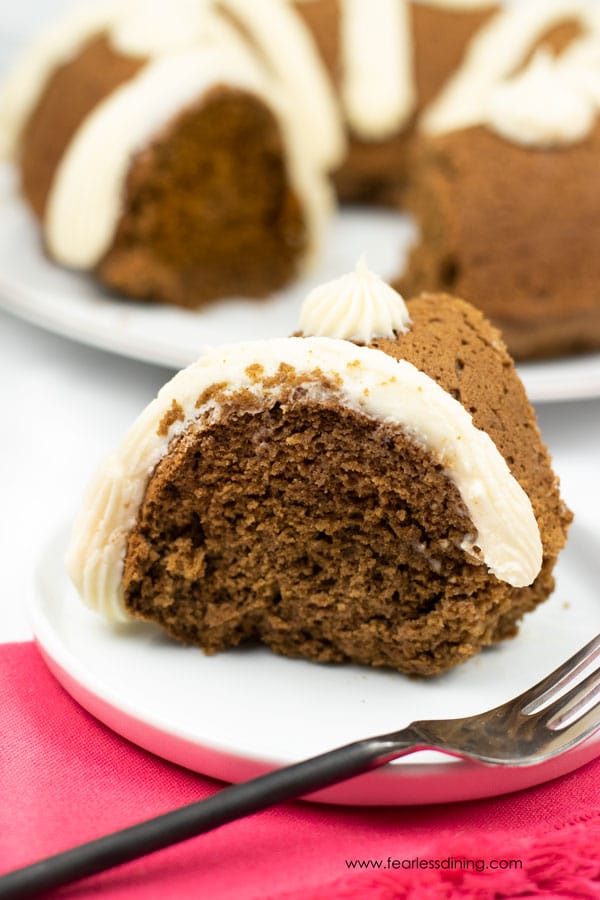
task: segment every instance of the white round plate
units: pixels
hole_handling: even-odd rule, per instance
[[[541,679],[600,631],[600,606],[596,600],[600,573],[600,548],[593,527],[578,521],[557,570],[557,588],[552,598],[526,619],[517,638],[485,652],[447,675],[426,681],[350,665],[323,665],[280,657],[263,648],[239,649],[208,657],[199,650],[178,645],[153,626],[142,624],[109,626],[81,605],[64,571],[65,533],[58,535],[45,550],[39,563],[30,604],[33,633],[49,666],[68,691],[86,709],[124,737],[166,759],[223,781],[237,782],[358,739],[401,728],[414,719],[466,716],[500,704]],[[493,796],[531,786],[569,772],[600,754],[600,734],[573,750],[541,765],[526,767],[490,767],[459,760],[431,751],[418,753],[313,795],[310,800],[361,805],[430,804]]]
[[[39,229],[15,190],[11,168],[0,168],[0,307],[41,327],[86,344],[140,360],[179,369],[196,360],[204,346],[233,341],[285,336],[296,330],[301,302],[312,287],[352,269],[360,255],[365,252],[371,268],[389,279],[399,272],[415,234],[409,218],[399,213],[370,209],[344,209],[333,218],[320,265],[291,287],[266,300],[228,299],[196,312],[164,306],[127,301],[111,295],[87,275],[63,269],[47,259],[42,250]],[[561,360],[523,364],[518,368],[532,403],[600,396],[600,352]]]

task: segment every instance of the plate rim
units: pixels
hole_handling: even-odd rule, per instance
[[[53,574],[46,571],[49,557],[56,557],[56,546],[63,548],[67,531],[65,525],[52,534],[38,550],[27,596],[27,614],[33,630],[35,641],[48,668],[76,702],[106,726],[134,744],[172,764],[180,765],[194,772],[217,780],[235,783],[292,763],[263,755],[259,757],[246,751],[196,738],[178,729],[169,730],[145,711],[141,714],[130,701],[117,696],[113,688],[99,683],[99,678],[60,636],[47,610],[57,596],[65,603],[64,587],[69,578],[63,566],[60,576],[64,582],[50,591],[43,588],[42,582]],[[576,748],[544,763],[532,766],[492,767],[453,757],[410,762],[408,757],[317,792],[303,799],[318,803],[365,806],[417,806],[491,798],[535,786],[574,771],[600,755],[600,731]],[[492,768],[500,777],[492,780],[486,775]],[[400,787],[404,787],[404,797],[392,796]],[[201,769],[195,761],[197,757],[204,758]],[[426,797],[428,784],[434,793]],[[167,752],[162,744],[172,742]],[[496,781],[490,790],[490,780]]]

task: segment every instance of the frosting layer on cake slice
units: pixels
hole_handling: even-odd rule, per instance
[[[498,334],[468,305],[444,296],[404,303],[362,266],[354,274],[318,290],[319,303],[328,295],[337,307],[343,290],[361,310],[368,347],[340,338],[306,336],[233,344],[212,349],[166,384],[101,470],[75,527],[67,564],[84,601],[113,621],[136,616],[158,622],[178,639],[216,651],[256,637],[283,654],[322,660],[349,660],[422,673],[438,672],[462,660],[484,645],[514,632],[519,617],[547,596],[552,584],[551,570],[569,522],[531,412]],[[475,382],[495,378],[498,396],[493,404],[480,389],[481,410],[469,402]],[[445,353],[456,344],[452,369],[460,387],[446,388]],[[386,303],[405,311],[399,320],[381,314]],[[438,323],[446,325],[447,347],[441,350]],[[506,432],[515,413],[514,435]]]
[[[92,557],[99,564],[95,574],[88,570],[78,584],[89,590],[89,601],[110,616],[122,616],[119,563],[124,559],[126,538],[134,510],[139,509],[150,473],[165,454],[172,440],[194,424],[195,429],[209,428],[217,422],[224,407],[253,398],[267,408],[298,392],[310,403],[334,403],[388,426],[396,426],[435,458],[456,485],[472,521],[475,533],[464,536],[465,551],[479,546],[482,560],[496,576],[519,588],[532,582],[540,570],[542,551],[538,528],[528,497],[510,473],[507,464],[487,434],[476,428],[466,410],[434,381],[405,360],[398,361],[379,350],[329,338],[290,338],[225,346],[209,352],[167,384],[130,433],[117,456],[113,457],[100,477],[99,508],[90,512],[83,543],[87,555],[90,537],[101,551]],[[105,577],[116,562],[113,584]]]

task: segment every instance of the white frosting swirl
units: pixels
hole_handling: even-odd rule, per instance
[[[542,560],[542,546],[538,526],[528,496],[510,472],[507,463],[487,433],[477,428],[467,410],[438,384],[407,361],[398,361],[381,351],[330,338],[311,337],[278,339],[232,344],[209,350],[194,364],[178,373],[161,391],[133,425],[119,449],[106,462],[91,485],[84,506],[74,526],[67,562],[69,572],[85,603],[110,620],[128,620],[123,601],[122,577],[128,533],[134,527],[151,473],[169,448],[170,441],[193,423],[199,429],[218,421],[222,407],[214,397],[199,407],[197,399],[218,382],[227,397],[243,391],[264,399],[265,404],[277,402],[286,388],[275,378],[282,364],[294,370],[302,384],[306,398],[315,402],[332,400],[376,420],[399,428],[438,460],[459,491],[471,519],[475,534],[465,534],[462,548],[470,555],[477,546],[477,555],[496,577],[518,588],[530,584],[538,574]],[[165,415],[172,426],[164,428]]]
[[[358,262],[354,271],[340,278],[317,287],[306,297],[300,315],[300,327],[304,335],[336,338],[366,344],[376,337],[394,337],[397,333],[406,331],[410,322],[409,313],[402,297],[379,277],[368,269],[364,256]]]
[[[566,81],[575,89],[593,101],[597,109],[600,109],[600,40],[593,35],[575,42],[560,56],[560,70]]]
[[[525,146],[550,147],[573,144],[585,138],[592,128],[596,115],[596,107],[590,94],[579,88],[574,78],[569,78],[565,71],[547,51],[539,50],[524,72],[496,88],[490,97],[487,124],[500,136]]]

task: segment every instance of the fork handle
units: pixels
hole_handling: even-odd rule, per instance
[[[34,863],[0,877],[0,896],[5,900],[22,900],[39,896],[47,891],[106,870],[209,831],[282,802],[304,796],[382,765],[394,758],[418,749],[414,733],[408,729],[397,733],[355,742],[298,763],[223,789],[212,796]]]

